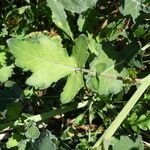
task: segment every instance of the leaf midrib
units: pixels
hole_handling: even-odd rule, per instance
[[[49,60],[42,58],[44,59],[40,59],[43,57],[40,58],[33,55],[31,55],[25,51],[20,52],[27,56],[29,56],[33,58],[34,59],[29,61],[33,61],[37,60],[43,63],[43,62],[47,62],[45,63],[56,65],[60,67],[61,66],[63,68],[67,68],[73,70],[77,69],[75,68],[77,67],[63,65],[63,64],[56,63]],[[71,57],[67,57],[69,58]],[[68,60],[69,60],[70,59],[68,59]],[[68,63],[69,63],[69,62],[68,61]]]

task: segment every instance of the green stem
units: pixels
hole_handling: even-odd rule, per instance
[[[47,112],[42,114],[31,116],[26,119],[22,122],[21,119],[19,119],[15,121],[0,125],[0,132],[3,132],[11,129],[12,128],[22,125],[25,125],[23,124],[31,120],[32,121],[37,122],[53,117],[57,115],[65,113],[73,110],[82,108],[89,105],[92,102],[90,101],[84,101],[86,102],[76,103],[76,102],[72,104],[71,104],[68,106],[66,106],[60,109],[56,109],[49,112]]]
[[[144,51],[148,48],[150,47],[150,43],[146,44],[143,48],[142,46],[141,50]]]
[[[77,68],[78,70],[84,72],[84,73],[88,73],[94,76],[98,75],[104,77],[111,79],[117,80],[121,80],[122,82],[122,80],[126,81],[127,80],[131,82],[132,83],[133,82],[131,78],[124,78],[116,76],[106,73],[106,71],[101,73],[98,73],[94,71],[87,69],[82,68],[81,70],[81,68]],[[139,79],[135,79],[134,83],[135,82],[140,84],[141,82],[141,80]]]
[[[123,121],[127,116],[138,100],[144,92],[148,87],[150,84],[150,76],[149,74],[146,78],[142,79],[142,83],[130,99],[118,115],[108,128],[100,138],[95,144],[93,147],[94,149],[99,147],[102,143],[104,141],[109,142],[110,139],[119,127]]]

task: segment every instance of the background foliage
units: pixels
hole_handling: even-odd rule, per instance
[[[149,0],[46,0],[0,0],[0,100],[0,149],[39,150],[59,149],[66,150],[74,149],[81,150],[92,149],[96,142],[106,130],[132,96],[145,78],[150,74],[150,62],[149,58],[150,54],[149,48],[150,26],[150,5]],[[125,148],[125,150],[134,149],[141,150],[150,148],[150,110],[149,112],[150,91],[149,87],[145,87],[145,91],[131,111],[110,140],[110,141],[103,139],[103,145],[100,149],[110,149],[117,150]],[[147,85],[150,86],[150,78],[146,78]]]

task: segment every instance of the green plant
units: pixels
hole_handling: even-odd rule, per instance
[[[11,132],[7,141],[2,141],[2,149],[18,149],[22,150],[35,149],[102,149],[107,150],[111,148],[116,150],[128,143],[128,149],[134,148],[144,150],[142,138],[146,141],[149,136],[143,131],[149,131],[149,112],[146,105],[149,105],[149,88],[150,84],[149,65],[149,45],[148,40],[149,34],[149,20],[148,16],[150,12],[148,1],[130,0],[132,1],[124,0],[109,1],[99,0],[63,0],[65,1],[57,0],[37,1],[33,2],[27,0],[21,3],[10,1],[3,2],[4,8],[2,8],[1,14],[0,55],[0,82],[2,83],[0,89],[1,102],[0,107],[1,114],[0,119],[0,132],[5,134]],[[134,142],[128,136],[134,139],[139,134],[143,135]],[[59,126],[58,132],[56,126],[53,130],[53,124],[57,124],[57,120]],[[120,140],[114,138],[113,136],[120,137]],[[77,144],[72,144],[73,140]]]

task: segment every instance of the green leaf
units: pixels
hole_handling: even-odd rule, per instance
[[[77,21],[78,29],[81,33],[82,32],[85,22],[85,16],[84,18],[82,14],[80,14]]]
[[[142,11],[142,7],[141,0],[121,0],[121,7],[119,8],[121,13],[125,16],[127,15],[131,15],[134,21],[140,14],[141,9]]]
[[[69,36],[71,37],[72,40],[73,38],[73,36],[67,21],[67,16],[64,10],[64,8],[62,4],[56,0],[47,0],[47,3],[50,8],[52,12],[52,19],[55,24],[61,29]]]
[[[140,116],[138,120],[137,120],[135,124],[141,129],[146,131],[149,130],[150,130],[150,116],[147,116],[143,114],[143,115]]]
[[[10,103],[12,104],[8,105],[6,114],[5,114],[7,121],[9,121],[16,120],[20,115],[22,111],[23,107],[22,103],[18,102],[13,102],[15,103]],[[9,102],[8,100],[7,105]]]
[[[30,145],[28,145],[26,150],[32,150],[30,149],[35,150],[56,150],[56,146],[55,144],[56,140],[57,140],[55,136],[50,133],[50,131],[46,130],[47,131],[43,131],[38,139],[36,139],[34,143],[30,143]]]
[[[112,150],[129,150],[133,149],[138,150],[144,150],[144,144],[143,144],[141,136],[138,136],[138,137],[135,142],[131,140],[128,136],[121,136],[120,140],[116,139],[112,139],[111,142],[112,148],[113,146]]]
[[[30,6],[22,6],[24,7],[20,7],[18,10],[20,15],[24,13],[27,9],[30,9]]]
[[[74,122],[74,125],[79,125],[77,126],[82,125],[83,125],[85,121],[85,117],[84,119],[85,115],[83,112],[82,114],[81,114],[78,116],[76,118]]]
[[[80,72],[75,72],[71,74],[68,78],[65,86],[61,95],[61,102],[64,103],[70,102],[75,96],[82,87],[84,86],[83,73],[79,71]],[[79,69],[85,66],[85,64],[89,55],[87,51],[88,47],[87,47],[88,45],[86,36],[82,35],[81,35],[76,39],[75,44],[71,57],[75,59],[77,64],[77,66]]]
[[[0,69],[0,82],[4,82],[8,80],[9,77],[11,77],[13,70],[13,65],[9,65],[11,66],[5,66],[1,68]]]
[[[62,93],[61,94],[61,102],[63,103],[67,103],[71,101],[82,87],[84,86],[83,75],[83,73],[72,73],[68,78],[65,86]]]
[[[88,51],[88,41],[86,36],[82,34],[80,35],[78,35],[80,36],[76,39],[74,49],[73,47],[73,51],[71,57],[75,58],[75,59],[77,63],[77,67],[84,67],[89,55],[87,49]]]
[[[3,66],[6,64],[6,56],[5,52],[1,52],[0,55],[0,65]]]
[[[10,149],[17,146],[18,144],[19,139],[20,139],[19,135],[15,134],[13,134],[8,140],[6,143],[6,147],[9,149]]]
[[[109,43],[107,43],[103,45],[99,52],[99,54],[90,65],[90,70],[91,70],[97,74],[96,76],[89,73],[87,77],[87,86],[94,91],[99,93],[101,95],[107,95],[111,93],[114,94],[116,94],[121,91],[123,86],[123,82],[121,80],[113,79],[118,77],[125,77],[127,74],[127,72],[124,68],[123,70],[123,65],[124,61],[121,56],[121,53],[116,51],[115,50]]]
[[[88,34],[88,47],[91,52],[92,53],[96,55],[97,56],[98,55],[99,43],[100,42],[98,42],[93,38],[91,34]]]
[[[33,140],[37,139],[40,135],[39,129],[34,125],[33,125],[29,127],[25,133],[25,135],[28,139],[32,139]]]
[[[57,0],[61,3],[62,3],[65,9],[72,12],[81,13],[87,10],[87,9],[92,7],[95,6],[98,0]]]
[[[34,35],[30,38],[18,39],[9,39],[7,42],[10,49],[12,53],[16,59],[16,65],[22,68],[26,71],[30,70],[33,74],[27,79],[26,83],[29,85],[35,86],[37,88],[43,89],[48,87],[53,83],[75,71],[76,65],[77,65],[73,58],[70,58],[58,39],[48,37],[48,36],[41,34],[36,34],[38,35]]]
[[[18,145],[18,150],[26,150],[26,145],[28,141],[28,139],[24,139],[26,140],[22,140],[18,143],[17,147]]]

